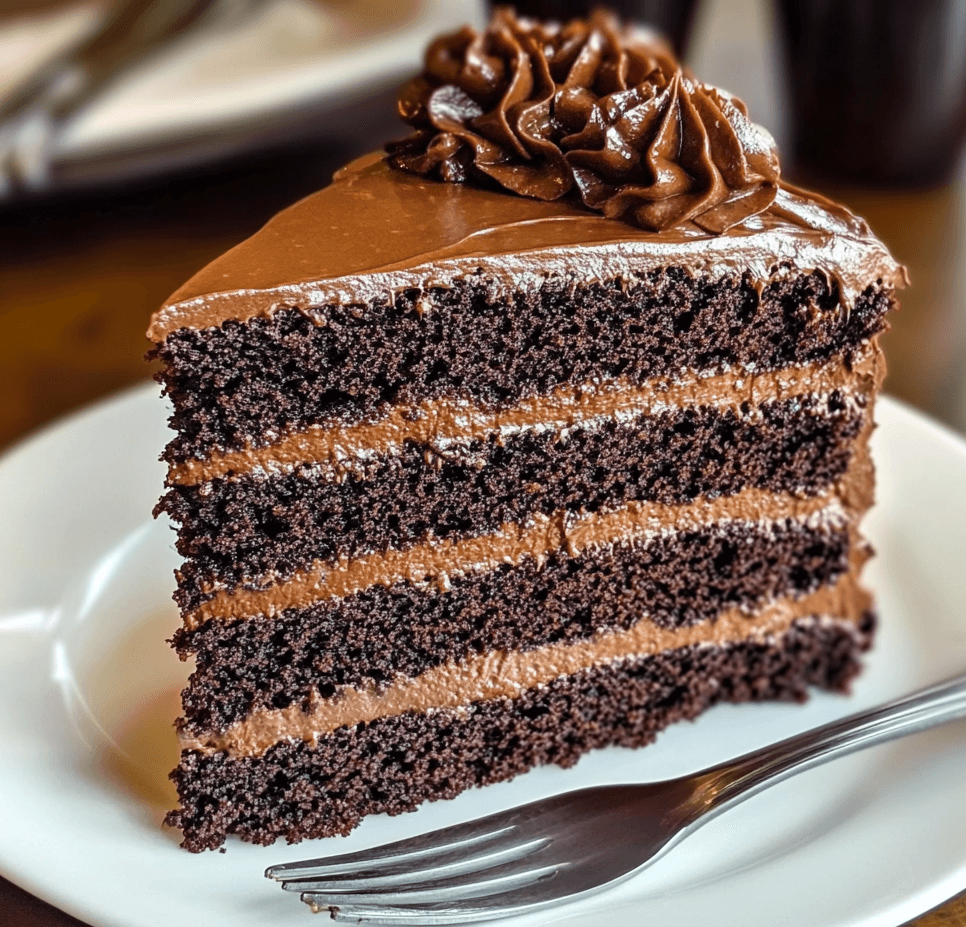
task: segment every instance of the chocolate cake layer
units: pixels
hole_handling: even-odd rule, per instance
[[[785,633],[798,619],[816,615],[858,623],[862,613],[870,608],[870,595],[856,581],[864,556],[855,560],[855,569],[832,586],[822,587],[799,599],[785,598],[769,602],[751,616],[735,607],[718,616],[714,621],[685,627],[661,628],[651,622],[639,621],[628,628],[605,630],[587,639],[546,645],[526,651],[487,651],[431,668],[415,677],[399,676],[383,686],[359,688],[344,687],[328,698],[311,695],[306,706],[294,705],[284,708],[258,708],[223,731],[194,735],[182,729],[178,732],[182,749],[195,749],[204,753],[227,752],[234,756],[259,756],[282,740],[300,739],[313,743],[321,736],[338,728],[414,711],[459,710],[475,702],[496,698],[515,698],[524,690],[551,683],[559,677],[622,660],[658,654],[694,645],[715,646],[765,639]]]
[[[283,709],[257,708],[222,732],[208,732],[196,735],[180,729],[179,738],[182,748],[209,753],[226,751],[233,756],[259,756],[282,740],[300,739],[315,743],[320,736],[340,728],[412,711],[428,712],[444,709],[460,709],[480,700],[517,697],[524,690],[549,683],[562,676],[625,659],[636,658],[695,645],[715,646],[768,638],[785,633],[799,619],[816,615],[857,623],[872,601],[856,579],[865,556],[855,558],[855,569],[831,586],[822,587],[803,597],[773,600],[751,615],[732,607],[709,623],[666,629],[647,621],[639,621],[628,628],[604,630],[588,639],[546,645],[529,650],[487,651],[429,669],[415,677],[398,676],[384,685],[361,688],[344,687],[328,698],[311,695],[306,706],[293,705]]]
[[[810,685],[844,693],[859,668],[858,658],[870,641],[875,619],[867,612],[861,624],[802,619],[778,637],[716,646],[694,646],[592,668],[525,691],[518,697],[478,701],[462,711],[411,712],[339,729],[318,738],[316,746],[300,740],[280,742],[259,757],[241,757],[185,751],[173,776],[182,807],[168,816],[168,823],[182,829],[186,848],[195,852],[219,847],[230,833],[264,846],[284,837],[289,842],[348,833],[369,813],[405,813],[425,801],[451,798],[470,787],[501,781],[541,764],[573,765],[587,750],[610,745],[637,747],[650,743],[667,724],[695,717],[715,703],[805,699]]]
[[[279,309],[268,318],[256,317],[244,323],[227,321],[220,328],[173,331],[156,351],[166,366],[160,377],[176,409],[171,423],[178,433],[164,454],[172,464],[206,456],[216,450],[261,446],[286,433],[333,420],[349,424],[379,415],[386,406],[456,396],[490,407],[504,407],[564,384],[576,386],[595,377],[622,377],[633,383],[687,371],[711,373],[728,369],[766,370],[850,356],[884,328],[884,314],[894,305],[890,288],[869,286],[850,311],[843,311],[838,293],[819,272],[777,279],[760,292],[749,278],[710,281],[674,267],[635,278],[587,284],[567,278],[549,279],[533,294],[518,294],[509,302],[494,297],[485,280],[455,279],[445,289],[401,291],[391,301],[317,307],[320,318],[311,319],[297,309]]]
[[[200,486],[173,486],[158,505],[180,524],[178,550],[187,560],[179,575],[178,602],[186,611],[200,606],[216,583],[230,589],[270,576],[276,582],[313,563],[388,548],[404,548],[420,543],[429,533],[438,538],[469,537],[495,531],[502,525],[556,512],[613,508],[634,500],[683,505],[701,496],[731,495],[747,487],[813,496],[836,481],[847,469],[854,441],[866,423],[866,397],[834,391],[826,396],[806,396],[737,411],[700,408],[639,417],[627,422],[611,420],[567,434],[527,432],[506,438],[471,442],[463,453],[446,457],[409,444],[398,454],[375,463],[361,478],[354,475],[340,481],[323,480],[307,467],[280,476],[216,479]]]
[[[390,586],[398,582],[431,583],[445,591],[454,576],[523,563],[528,557],[542,563],[550,553],[563,549],[576,556],[585,549],[650,538],[675,531],[690,530],[724,520],[771,523],[785,519],[817,521],[832,526],[857,519],[871,504],[872,470],[867,451],[866,436],[862,437],[847,475],[830,491],[811,498],[746,489],[734,495],[698,500],[685,507],[635,501],[615,510],[535,516],[525,524],[508,524],[491,534],[457,540],[427,538],[424,542],[404,550],[390,550],[324,563],[319,562],[283,581],[258,588],[219,589],[196,609],[183,613],[184,626],[194,630],[210,619],[226,621],[263,615],[274,617],[289,608],[305,607],[323,599],[348,596],[376,585]]]
[[[628,628],[642,619],[669,629],[707,622],[736,607],[750,614],[768,600],[801,596],[835,582],[849,569],[850,535],[849,527],[790,520],[759,524],[727,521],[629,543],[589,549],[575,556],[562,549],[551,553],[541,565],[530,557],[518,565],[454,576],[444,591],[436,583],[378,585],[344,598],[328,599],[305,608],[286,609],[280,615],[233,622],[210,620],[195,631],[179,630],[173,640],[183,658],[194,657],[196,668],[183,695],[186,732],[222,731],[257,708],[277,709],[308,704],[310,695],[330,698],[338,687],[384,685],[400,675],[414,677],[435,666],[487,651],[514,651],[590,638],[598,631]]]
[[[605,418],[627,420],[635,416],[700,407],[739,411],[743,408],[809,394],[827,394],[837,390],[872,395],[879,386],[885,369],[881,354],[874,341],[847,364],[840,356],[829,363],[789,367],[774,371],[651,379],[636,385],[623,378],[597,378],[578,386],[562,385],[544,395],[529,397],[508,408],[489,409],[458,398],[430,400],[418,405],[393,405],[374,420],[344,425],[336,421],[285,434],[265,446],[213,453],[210,457],[170,465],[166,485],[194,485],[218,478],[238,478],[250,473],[280,475],[306,464],[318,466],[320,478],[339,479],[345,474],[362,472],[373,460],[399,453],[406,443],[426,447],[445,455],[451,450],[462,454],[473,440],[494,438],[498,440],[527,431],[550,432],[563,436],[578,428],[592,427]]]

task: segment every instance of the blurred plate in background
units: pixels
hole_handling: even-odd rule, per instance
[[[159,172],[202,162],[291,137],[342,134],[352,122],[352,104],[394,84],[418,67],[427,42],[441,31],[484,20],[484,2],[476,0],[267,0],[245,21],[220,31],[195,31],[134,68],[71,121],[56,144],[49,191]],[[21,17],[0,27],[0,98],[50,55],[71,46],[96,26],[102,7],[86,4]]]

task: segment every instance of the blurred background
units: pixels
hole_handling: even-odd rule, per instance
[[[192,273],[260,227],[274,212],[327,183],[340,164],[407,132],[395,115],[395,88],[418,67],[425,44],[436,33],[488,16],[481,0],[0,0],[0,449],[65,413],[150,377],[144,334],[150,313]],[[780,143],[784,175],[842,201],[862,215],[908,269],[912,282],[885,342],[890,365],[886,390],[964,432],[966,423],[966,0],[627,0],[609,4],[628,17],[663,29],[699,77],[737,93]],[[0,911],[21,927],[65,927],[79,924],[0,879]],[[966,927],[966,895],[916,922],[919,927]],[[578,0],[527,0],[520,10],[559,17],[587,10]]]

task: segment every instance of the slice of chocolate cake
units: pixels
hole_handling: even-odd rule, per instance
[[[367,813],[395,813],[548,763],[568,765],[594,746],[648,744],[664,726],[722,701],[802,699],[811,685],[845,691],[871,638],[875,618],[857,577],[868,554],[857,524],[873,499],[867,444],[884,365],[876,341],[904,274],[863,222],[838,206],[782,184],[770,137],[747,120],[740,102],[691,78],[657,46],[602,17],[561,27],[537,25],[500,12],[482,35],[465,29],[431,47],[425,73],[403,92],[400,109],[417,130],[408,140],[347,166],[327,189],[295,205],[186,284],[155,316],[150,330],[174,412],[167,491],[157,508],[178,523],[178,653],[197,664],[183,697],[178,810],[169,815],[190,850],[218,847],[230,833],[258,843],[346,833]]]

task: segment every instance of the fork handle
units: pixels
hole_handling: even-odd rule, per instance
[[[776,783],[840,757],[954,720],[966,717],[966,673],[877,707],[822,726],[711,768],[693,779],[695,787],[691,800],[686,805],[684,825],[713,816]]]

